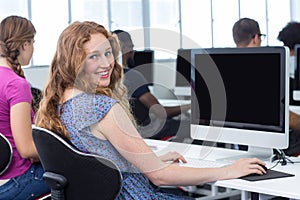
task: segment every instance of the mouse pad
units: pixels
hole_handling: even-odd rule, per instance
[[[268,173],[263,175],[253,174],[242,177],[239,178],[241,179],[250,181],[254,181],[265,180],[278,178],[289,177],[295,176],[296,175],[292,174],[281,172],[274,170],[269,170],[266,172]]]

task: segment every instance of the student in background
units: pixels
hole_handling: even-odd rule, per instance
[[[296,44],[300,44],[300,23],[298,22],[289,22],[279,33],[277,37],[277,39],[283,43],[283,45],[288,47],[290,51],[290,98],[290,104],[295,105],[300,105],[300,104],[293,100],[292,97],[293,97],[292,94],[294,88],[295,76],[295,54],[294,49]],[[299,122],[297,129],[300,129],[300,124]]]
[[[9,16],[1,21],[0,28],[0,117],[0,131],[9,141],[13,150],[11,163],[7,170],[0,176],[0,180],[7,180],[7,182],[0,187],[0,199],[36,199],[37,197],[50,192],[49,188],[47,187],[42,178],[44,171],[39,161],[38,156],[32,137],[32,126],[34,114],[31,104],[32,98],[29,84],[26,80],[21,66],[28,65],[32,56],[34,49],[34,38],[36,31],[34,27],[30,21],[22,17],[16,16]]]
[[[119,49],[117,40],[102,26],[94,22],[74,22],[63,31],[59,38],[56,51],[50,67],[50,74],[40,106],[36,116],[36,125],[45,128],[62,135],[70,140],[79,150],[97,154],[113,161],[120,168],[123,178],[123,187],[117,199],[189,199],[189,197],[179,196],[161,192],[150,183],[157,185],[197,185],[218,180],[235,178],[253,173],[264,174],[264,170],[259,164],[266,164],[255,158],[241,159],[228,166],[220,168],[192,168],[184,167],[172,163],[180,161],[187,162],[180,154],[174,152],[158,158],[141,137],[133,124],[128,101],[126,87],[122,84],[123,68],[117,61]]]
[[[235,43],[237,47],[260,47],[262,41],[266,36],[265,34],[261,34],[260,28],[258,22],[252,19],[248,18],[242,18],[236,22],[235,23],[232,29],[233,37]]]
[[[298,22],[292,21],[294,22],[289,22],[279,33],[277,39],[282,42],[283,42],[283,45],[288,47],[290,51],[290,98],[292,98],[293,87],[294,80],[295,76],[294,77],[295,69],[295,55],[294,48],[296,44],[300,44],[300,23]],[[290,126],[291,130],[289,140],[290,140],[288,149],[284,150],[287,155],[299,155],[300,153],[300,116],[292,112],[290,112],[289,121],[290,119]],[[298,104],[292,99],[290,101],[291,104],[295,105],[295,104],[299,105],[299,102]]]
[[[190,130],[189,128],[190,124],[189,120],[185,120],[175,119],[172,117],[178,116],[182,113],[187,112],[190,108],[190,104],[179,106],[162,106],[154,95],[150,91],[148,87],[149,84],[141,73],[136,70],[128,68],[131,66],[134,66],[134,45],[131,38],[130,34],[128,32],[121,30],[116,30],[112,32],[117,35],[119,40],[122,54],[122,64],[125,72],[124,79],[124,83],[128,90],[129,97],[132,108],[133,114],[136,119],[139,126],[139,131],[142,136],[146,138],[157,139],[161,139],[181,135],[181,139],[183,134],[189,135]],[[154,114],[151,118],[151,113]]]

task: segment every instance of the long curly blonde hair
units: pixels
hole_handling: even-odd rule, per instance
[[[118,100],[121,105],[127,112],[131,120],[136,124],[132,115],[127,95],[127,89],[123,83],[123,70],[120,64],[117,62],[118,54],[120,50],[119,44],[117,38],[107,31],[103,26],[91,21],[86,21],[84,22],[74,22],[65,29],[61,34],[58,41],[56,51],[50,67],[49,76],[38,111],[36,114],[35,123],[37,126],[42,127],[62,135],[67,138],[69,138],[66,128],[64,127],[59,118],[58,106],[66,88],[74,87],[87,93],[99,94],[103,94]],[[110,83],[108,87],[102,87],[98,85],[96,89],[90,81],[83,78],[77,78],[83,74],[83,63],[87,56],[83,45],[90,40],[92,34],[96,34],[101,33],[107,38],[110,43],[114,57],[115,63],[111,77]]]

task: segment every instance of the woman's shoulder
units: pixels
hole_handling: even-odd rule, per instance
[[[28,85],[29,87],[29,84],[27,80],[25,78],[21,77],[14,72],[14,71],[9,68],[4,67],[0,67],[0,71],[3,76],[1,76],[1,81],[6,82],[8,84],[14,84],[18,83],[22,85]]]
[[[113,104],[117,102],[116,100],[111,97],[107,96],[108,95],[98,94],[93,94],[85,93],[81,93],[73,98],[75,101],[91,103],[95,104],[99,104],[103,105],[106,104],[111,103]]]
[[[7,68],[2,68],[0,71],[3,72],[3,70],[6,70],[4,75],[0,77],[0,81],[1,91],[8,94],[13,94],[15,97],[16,95],[14,94],[19,94],[22,96],[24,95],[31,98],[30,84],[28,82],[25,78],[19,76],[11,70]]]
[[[103,95],[91,94],[82,93],[73,97],[62,104],[62,111],[61,119],[66,122],[74,128],[74,127],[80,130],[84,127],[88,127],[102,119],[116,102],[113,98]],[[60,105],[58,109],[61,109]]]
[[[64,108],[73,112],[88,113],[92,112],[95,113],[95,112],[99,114],[102,113],[101,115],[104,113],[108,112],[111,108],[117,101],[114,99],[108,96],[100,94],[95,94],[81,93],[66,101],[63,105]]]

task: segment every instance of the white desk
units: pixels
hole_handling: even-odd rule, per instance
[[[300,99],[300,90],[294,90],[293,93],[293,99],[297,101],[299,101]]]
[[[300,114],[300,106],[291,106],[290,104],[289,108],[290,110],[298,114]]]
[[[191,100],[186,100],[170,99],[158,99],[159,103],[164,106],[179,106],[187,104],[191,104]]]
[[[235,189],[242,191],[242,199],[248,199],[248,192],[252,192],[259,193],[262,200],[266,195],[279,196],[296,199],[300,199],[299,184],[300,186],[300,163],[291,164],[289,163],[285,166],[278,165],[274,170],[295,174],[294,177],[281,178],[268,180],[256,181],[253,182],[240,179],[227,180],[214,182],[213,185],[223,187]],[[222,158],[244,154],[245,152],[236,150],[220,148],[208,147],[199,145],[195,145],[180,143],[169,142],[154,140],[145,140],[148,145],[154,147],[154,151],[159,155],[169,151],[173,151],[175,150],[182,154],[183,156],[191,158],[198,158],[210,160],[214,160]],[[267,162],[267,167],[270,167],[274,165],[274,163]]]
[[[191,87],[175,87],[174,90],[174,94],[177,96],[191,96]]]

